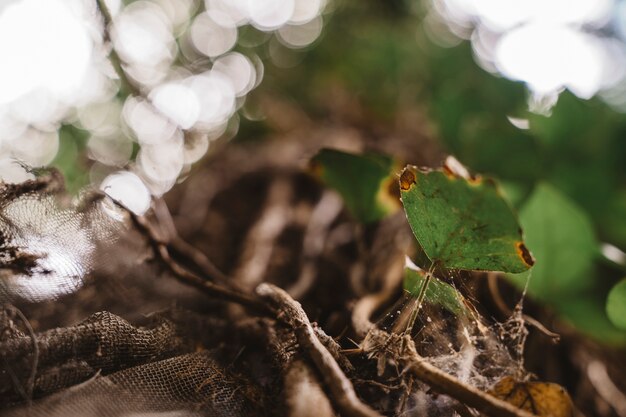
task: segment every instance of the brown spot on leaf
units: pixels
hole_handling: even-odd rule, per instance
[[[473,175],[468,178],[468,180],[469,184],[474,185],[479,185],[483,182],[483,178],[480,176]]]
[[[527,266],[531,267],[534,265],[535,261],[530,252],[524,244],[523,242],[517,242],[516,245],[516,249],[518,254],[523,261]]]
[[[400,189],[403,191],[408,191],[416,182],[416,176],[412,169],[407,167],[408,168],[405,168],[400,177]]]
[[[308,168],[310,173],[314,176],[321,179],[323,171],[323,167],[321,163],[315,159],[309,160],[309,164]]]

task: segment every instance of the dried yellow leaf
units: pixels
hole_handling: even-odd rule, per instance
[[[546,382],[520,382],[511,377],[504,377],[494,385],[490,392],[494,396],[538,416],[545,417],[573,417],[573,405],[570,397],[566,390],[558,384]]]

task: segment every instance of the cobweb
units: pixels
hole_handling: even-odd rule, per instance
[[[457,310],[447,308],[438,301],[437,287],[426,297],[419,310],[417,319],[410,333],[415,343],[418,352],[426,361],[462,382],[486,392],[504,376],[511,376],[518,380],[525,380],[528,376],[524,369],[523,354],[527,331],[522,313],[522,299],[505,322],[488,321],[480,313],[476,303],[471,300],[475,277],[458,271],[445,271],[445,284],[443,279],[438,283],[449,286],[454,293],[461,308]],[[457,415],[459,404],[449,397],[440,395],[425,385],[411,381],[412,393],[401,414],[408,416],[440,416]],[[416,297],[405,289],[402,296],[378,321],[378,327],[395,334],[401,334],[407,331],[407,320],[416,307]],[[404,384],[408,385],[405,378]]]

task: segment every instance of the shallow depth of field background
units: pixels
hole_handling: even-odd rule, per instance
[[[23,166],[57,166],[65,175],[70,193],[77,193],[88,184],[102,189],[140,215],[148,209],[151,196],[161,196],[192,172],[192,167],[217,144],[260,139],[294,126],[268,122],[267,114],[305,115],[316,123],[340,122],[407,131],[428,137],[476,171],[497,177],[519,213],[531,248],[540,262],[529,288],[531,295],[543,301],[582,331],[606,343],[626,343],[626,325],[606,317],[607,296],[626,271],[626,31],[626,2],[614,0],[436,0],[428,1],[284,0],[175,0],[103,1],[114,22],[106,32],[96,0],[5,0],[0,3],[0,179],[17,183],[33,176]],[[128,80],[121,80],[108,58],[112,43]],[[561,234],[541,237],[547,218]],[[523,287],[526,278],[511,277]]]

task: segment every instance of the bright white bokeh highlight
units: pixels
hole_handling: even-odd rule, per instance
[[[280,28],[290,20],[295,10],[295,0],[260,0],[258,1],[250,1],[248,4],[248,8],[251,24],[261,30],[272,30]]]
[[[567,26],[532,23],[522,26],[504,34],[496,46],[495,59],[497,67],[503,74],[512,79],[525,81],[533,92],[547,94],[565,87],[580,97],[587,99],[592,97],[602,85],[603,67],[607,65],[602,49],[596,45],[597,40],[590,36]]]
[[[200,111],[200,103],[196,93],[191,88],[180,83],[169,83],[158,86],[150,93],[149,97],[155,108],[183,129],[188,129],[192,127],[198,119]]]
[[[238,98],[246,94],[255,86],[256,80],[256,74],[254,66],[248,58],[238,52],[234,52],[223,56],[216,60],[212,69],[216,73],[220,73],[229,79],[235,94]]]
[[[282,43],[291,48],[303,48],[308,46],[314,42],[321,34],[323,25],[322,18],[319,16],[311,20],[298,26],[290,25],[286,25],[280,28],[277,32],[278,37]]]
[[[552,99],[565,89],[586,100],[597,94],[605,96],[606,92],[624,82],[625,76],[626,49],[624,42],[593,31],[609,25],[618,8],[615,0],[444,0],[434,2],[428,18],[427,34],[440,44],[453,46],[450,35],[471,40],[476,61],[487,71],[500,73],[509,78],[525,82],[531,92],[530,107],[546,112],[546,103],[557,103]],[[433,22],[442,21],[446,24],[437,26]],[[615,95],[608,94],[615,100]]]
[[[175,40],[172,34],[172,29],[170,21],[162,9],[152,2],[142,0],[129,4],[115,19],[114,41],[116,49],[124,61],[131,65],[159,66],[174,59]]]
[[[86,28],[77,15],[66,3],[60,0],[25,0],[9,4],[0,15],[0,56],[2,60],[0,66],[0,104],[10,103],[23,95],[36,90],[45,90],[57,95],[64,96],[79,88],[88,66],[91,53],[90,41]]]
[[[141,179],[136,174],[126,171],[120,171],[106,177],[100,186],[100,189],[111,198],[135,214],[141,216],[150,208],[151,198],[149,191]]]
[[[227,52],[235,45],[237,38],[237,28],[234,22],[230,16],[219,11],[212,11],[214,12],[200,14],[195,18],[191,28],[191,40],[198,51],[207,56],[212,57],[218,56]]]
[[[0,4],[0,165],[0,181],[19,182],[33,177],[22,165],[45,166],[52,163],[61,146],[59,130],[63,124],[70,124],[87,132],[86,151],[79,163],[92,163],[90,178],[110,195],[138,214],[148,209],[150,197],[164,194],[207,152],[213,140],[224,135],[233,135],[238,129],[237,110],[244,104],[246,95],[262,82],[264,62],[253,52],[235,52],[242,26],[253,25],[258,32],[257,43],[245,45],[247,51],[270,41],[272,48],[301,49],[313,43],[321,34],[326,0],[206,0],[202,3],[194,0],[137,0],[127,4],[120,0],[104,0],[114,21],[109,28],[110,42],[105,39],[101,16],[94,0],[10,0]],[[108,56],[113,46],[130,85],[124,85]]]

